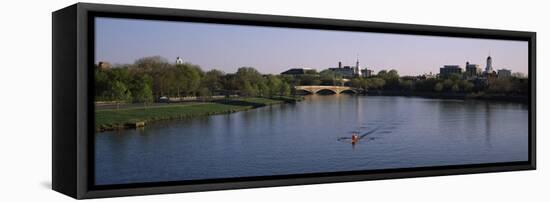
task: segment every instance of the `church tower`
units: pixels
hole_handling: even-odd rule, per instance
[[[355,69],[355,73],[357,76],[361,76],[361,71],[359,65],[359,59],[357,58]]]
[[[486,73],[491,73],[493,72],[492,63],[492,59],[490,55],[487,57],[487,61],[486,70],[485,68]]]

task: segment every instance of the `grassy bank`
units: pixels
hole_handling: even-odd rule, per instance
[[[164,106],[152,107],[146,107],[123,109],[115,110],[117,109],[97,110],[95,113],[95,127],[97,131],[112,130],[126,128],[144,123],[148,123],[160,120],[181,119],[202,116],[231,113],[265,106],[289,102],[295,102],[299,99],[278,97],[276,98],[244,98],[221,100],[216,101],[192,104],[172,104]]]

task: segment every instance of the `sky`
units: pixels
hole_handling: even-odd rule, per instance
[[[343,66],[354,66],[358,58],[361,67],[371,69],[377,72],[384,69],[396,69],[400,75],[418,75],[431,72],[437,74],[442,65],[460,65],[464,68],[466,61],[479,65],[484,70],[487,56],[491,55],[493,62],[493,69],[510,69],[514,72],[528,73],[528,42],[522,41],[464,38],[380,33],[289,28],[183,22],[98,17],[95,21],[95,62],[104,61],[114,64],[130,64],[140,58],[150,56],[162,56],[175,64],[176,57],[180,57],[186,62],[199,65],[205,71],[216,69],[231,73],[244,66],[257,68],[261,73],[278,74],[290,68],[313,68],[319,70],[337,66],[340,60]]]

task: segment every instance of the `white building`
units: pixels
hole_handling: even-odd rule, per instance
[[[485,69],[485,73],[486,73],[490,74],[494,72],[493,69],[492,64],[492,60],[491,56],[488,56],[486,62],[487,60],[487,64]]]
[[[176,59],[176,64],[183,64],[183,62],[182,58],[178,57]]]
[[[359,59],[357,58],[355,69],[355,74],[359,77],[361,77],[361,73],[362,73],[359,66]]]

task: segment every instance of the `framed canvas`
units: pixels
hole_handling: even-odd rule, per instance
[[[53,12],[53,102],[53,189],[77,199],[104,197],[339,182],[510,171],[536,169],[535,119],[536,33],[529,32],[296,17],[79,3]]]

